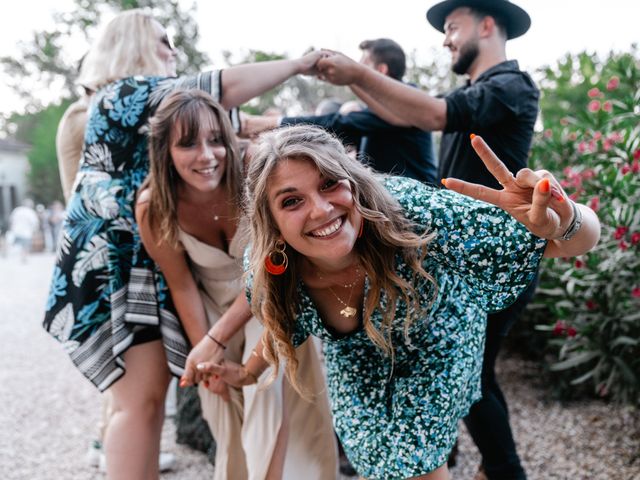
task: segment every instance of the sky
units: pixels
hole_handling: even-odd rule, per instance
[[[309,46],[339,50],[357,59],[359,55],[358,45],[362,40],[383,37],[393,38],[408,52],[415,51],[418,59],[425,61],[442,50],[443,35],[428,24],[425,17],[426,10],[435,2],[431,0],[320,0],[315,2],[295,0],[245,0],[227,1],[201,0],[195,2],[201,33],[200,48],[222,67],[220,51],[227,50],[241,54],[253,49],[296,56],[302,54]],[[585,50],[603,55],[610,51],[629,51],[631,43],[640,43],[640,0],[519,0],[514,2],[526,10],[532,18],[532,27],[524,36],[507,42],[507,56],[518,60],[522,68],[531,71],[543,65],[552,64],[568,52],[576,53]],[[19,0],[6,7],[0,17],[0,56],[15,54],[17,42],[29,39],[32,31],[52,26],[51,16],[54,11],[66,11],[73,5],[71,0]],[[21,108],[19,103],[5,85],[5,79],[0,71],[0,113]],[[70,59],[77,59],[86,49],[86,45],[73,45],[69,50]],[[180,0],[186,6],[193,4],[194,0]]]

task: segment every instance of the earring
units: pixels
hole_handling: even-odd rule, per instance
[[[269,252],[265,258],[265,267],[268,272],[273,275],[280,275],[284,273],[288,266],[288,258],[285,252],[286,244],[283,240],[277,240],[272,251]]]
[[[363,233],[364,226],[365,220],[363,216],[361,223],[358,235],[358,238],[362,237]]]

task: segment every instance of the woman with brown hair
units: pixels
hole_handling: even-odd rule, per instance
[[[221,71],[203,72],[194,76],[176,77],[176,52],[163,27],[146,12],[135,9],[118,14],[106,27],[85,58],[78,82],[94,92],[85,134],[81,165],[69,200],[43,325],[64,347],[79,370],[101,391],[111,391],[113,410],[105,436],[107,471],[110,478],[141,480],[158,478],[158,456],[164,412],[164,402],[171,371],[179,375],[187,352],[176,349],[170,334],[180,326],[170,309],[161,307],[165,295],[163,282],[155,282],[150,272],[153,266],[141,246],[134,214],[136,192],[148,173],[147,122],[163,98],[177,88],[199,89],[210,93],[226,108],[234,107],[280,83],[295,74],[311,71],[320,55],[314,52],[298,59],[242,65]]]
[[[237,362],[246,361],[251,350],[244,347],[255,345],[262,333],[262,327],[249,311],[237,317],[231,305],[244,302],[242,255],[248,239],[247,225],[241,218],[240,202],[243,184],[243,167],[232,127],[226,113],[207,93],[196,91],[176,91],[164,100],[151,121],[150,138],[150,175],[141,189],[136,206],[136,217],[145,249],[162,270],[188,341],[182,341],[187,346],[205,340],[218,357]],[[280,375],[275,383],[258,391],[253,384],[242,389],[229,388],[220,380],[211,379],[198,385],[203,414],[216,440],[215,479],[221,479],[330,479],[336,476],[336,450],[326,394],[320,395],[308,403]],[[305,371],[301,381],[311,389],[322,393],[325,387],[320,365],[311,339],[300,346],[297,353]]]
[[[514,178],[479,136],[471,144],[504,189],[495,190],[449,178],[444,182],[449,189],[485,200],[481,202],[449,190],[440,190],[406,178],[376,175],[347,156],[339,140],[314,126],[288,127],[263,136],[250,165],[247,180],[247,203],[251,229],[251,242],[248,266],[252,308],[266,328],[255,354],[243,366],[226,362],[202,362],[195,367],[200,375],[216,374],[234,386],[251,384],[268,362],[277,366],[283,361],[294,386],[298,367],[294,348],[313,333],[324,341],[329,393],[335,427],[349,458],[360,475],[367,478],[403,478],[448,479],[446,459],[457,435],[457,424],[480,394],[480,377],[486,312],[506,308],[531,281],[542,256],[578,256],[593,247],[599,238],[599,220],[588,207],[571,202],[551,174],[524,169]],[[194,379],[188,370],[185,384]],[[195,348],[203,352],[203,342]]]

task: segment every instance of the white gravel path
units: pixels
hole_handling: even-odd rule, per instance
[[[86,464],[85,454],[100,414],[100,395],[76,370],[60,347],[40,326],[54,257],[50,254],[34,254],[25,265],[16,258],[0,258],[0,480],[66,480],[105,479],[104,475]],[[594,401],[578,402],[564,405],[549,399],[535,366],[530,363],[511,359],[500,362],[503,385],[511,407],[513,425],[520,452],[531,480],[640,480],[640,416],[637,409],[616,406]],[[213,470],[203,455],[174,443],[172,422],[166,421],[162,449],[174,453],[178,461],[176,471],[161,475],[163,480],[190,480],[211,478]],[[480,459],[467,434],[462,432],[458,466],[451,470],[455,480],[471,479]]]

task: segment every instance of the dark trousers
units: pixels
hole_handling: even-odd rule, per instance
[[[537,284],[535,280],[522,294],[513,305],[502,311],[488,315],[484,355],[481,380],[482,384],[482,398],[471,407],[469,414],[464,420],[466,426],[474,442],[482,455],[482,463],[485,473],[490,480],[526,480],[526,475],[520,463],[510,425],[507,403],[495,376],[495,364],[502,342],[510,328],[520,315],[527,304],[533,296]]]

